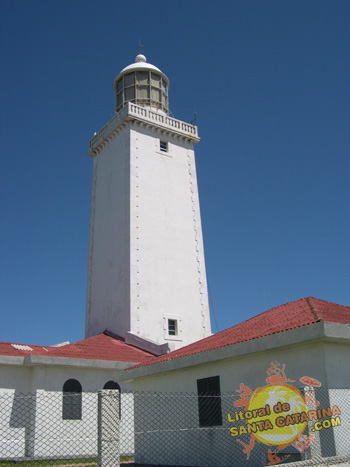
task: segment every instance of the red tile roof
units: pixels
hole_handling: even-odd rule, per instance
[[[0,342],[0,355],[15,356],[23,357],[31,354],[55,357],[76,358],[96,360],[105,360],[127,362],[141,362],[131,368],[153,364],[207,351],[281,332],[322,321],[346,324],[350,324],[350,307],[335,304],[311,297],[308,297],[273,308],[259,315],[230,328],[165,355],[157,357],[134,346],[126,344],[123,339],[106,332],[78,342],[59,347],[17,344],[6,342]]]
[[[175,359],[227,346],[289,330],[319,322],[329,322],[346,324],[350,324],[350,307],[339,305],[311,297],[308,297],[273,308],[237,325],[189,345],[141,364],[131,367],[130,369]]]
[[[105,332],[87,339],[82,340],[72,344],[68,344],[60,347],[56,347],[32,345],[17,344],[6,342],[0,342],[0,355],[15,356],[23,357],[29,355],[41,355],[53,357],[78,358],[96,360],[105,360],[127,362],[146,362],[155,356],[150,353],[133,346],[126,344],[123,339]]]

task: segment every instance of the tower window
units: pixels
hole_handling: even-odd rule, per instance
[[[177,320],[172,319],[168,319],[168,334],[171,336],[176,336],[178,334],[177,327]]]
[[[198,403],[199,421],[199,427],[219,426],[222,425],[221,393],[220,390],[220,376],[216,376],[197,380]]]
[[[63,420],[82,420],[82,387],[79,381],[73,379],[69,379],[64,383],[63,388],[63,397],[62,416]]]
[[[163,314],[163,335],[165,340],[174,341],[183,341],[182,316],[174,313]]]
[[[168,150],[168,143],[165,141],[160,141],[160,150],[164,152],[167,152]]]

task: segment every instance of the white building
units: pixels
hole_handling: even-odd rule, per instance
[[[115,388],[125,391],[131,388],[128,384],[118,384],[119,376],[129,366],[155,358],[150,353],[126,344],[122,339],[107,333],[103,333],[73,344],[55,347],[16,344],[5,342],[0,343],[0,458],[58,458],[68,456],[97,457],[97,420],[98,406],[97,391],[104,388],[110,389]],[[126,455],[134,452],[133,427],[133,405],[131,396],[126,393],[121,395],[122,414],[121,421],[121,453]]]
[[[347,456],[344,465],[350,465],[350,445],[347,440],[350,429],[350,373],[349,369],[350,347],[350,308],[310,297],[276,307],[242,323],[178,350],[128,369],[123,372],[122,380],[132,384],[136,391],[154,391],[170,394],[197,394],[199,398],[182,411],[179,405],[171,412],[175,415],[169,418],[169,399],[160,397],[156,407],[152,398],[142,398],[142,405],[135,397],[135,430],[142,435],[136,438],[136,461],[141,464],[214,466],[227,467],[234,465],[245,465],[248,457],[240,441],[249,446],[250,434],[234,438],[230,434],[230,428],[240,426],[238,422],[232,423],[227,414],[237,411],[232,402],[246,391],[254,391],[274,383],[283,387],[287,384],[302,388],[309,384],[321,384],[316,392],[321,408],[336,405],[342,413],[332,434],[325,429],[319,433],[321,442],[311,444],[312,455],[321,457],[338,456]],[[256,443],[250,457],[249,467],[268,464],[267,446]],[[149,423],[142,414],[153,411],[157,437],[148,427]],[[291,447],[290,452],[298,452]]]

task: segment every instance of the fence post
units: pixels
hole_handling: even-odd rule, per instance
[[[109,390],[99,390],[98,395],[98,467],[120,467],[120,436],[119,429],[120,423],[119,416],[120,394],[118,390]]]
[[[314,460],[318,459],[322,457],[321,448],[320,431],[315,431],[314,427],[315,421],[308,421],[309,434],[313,434],[314,438],[310,446],[307,451],[309,458]],[[307,396],[307,411],[316,410],[315,402],[316,400],[315,395],[315,391],[314,387],[310,386],[306,386],[304,389],[305,393]]]

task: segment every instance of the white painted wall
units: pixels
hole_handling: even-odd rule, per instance
[[[33,371],[32,373],[32,368],[21,365],[0,365],[0,392],[10,390],[17,390],[18,392],[25,393],[31,392],[37,386],[32,381]]]
[[[135,120],[129,122],[94,158],[94,167],[91,214],[86,325],[86,338],[97,334],[107,329],[125,338],[128,332],[147,340],[160,344],[168,342],[176,349],[210,335],[211,331],[196,172],[193,145],[195,140],[182,138],[169,131],[164,134],[156,123],[146,126]],[[178,324],[178,336],[169,336],[167,331],[168,319],[176,319]],[[165,154],[160,149],[160,140],[168,142],[168,150]]]
[[[81,455],[95,457],[97,452],[97,393],[83,393],[82,398],[82,420],[62,420],[62,394],[56,391],[52,392],[37,390],[36,398],[35,443],[33,447],[33,455],[36,457],[49,458]]]
[[[1,389],[0,392],[0,453],[2,458],[6,457],[10,455],[13,457],[20,457],[24,455],[25,451],[25,427],[20,425],[13,417],[13,411],[15,404],[15,389]]]
[[[329,394],[330,402],[331,406],[337,405],[338,407],[340,406],[341,413],[340,418],[341,422],[341,426],[334,428],[334,433],[336,452],[337,455],[341,456],[350,455],[350,444],[345,441],[349,439],[350,427],[350,389],[332,389]]]
[[[123,337],[130,328],[130,260],[130,173],[130,132],[126,130],[115,136],[112,142],[100,153],[94,157],[94,163],[92,189],[87,292],[86,327],[86,338],[96,335],[108,329]]]
[[[157,135],[155,128],[145,129],[135,126],[131,131],[131,195],[130,199],[131,225],[131,332],[139,336],[159,343],[172,342],[175,348],[186,345],[209,335],[211,331],[210,324],[204,256],[193,144],[189,142],[185,143],[168,136]],[[169,336],[167,330],[168,318],[177,320],[179,327],[179,336]],[[168,142],[168,153],[160,151],[160,139]]]
[[[185,369],[152,376],[148,378],[136,379],[132,382],[135,390],[170,392],[197,392],[197,379],[220,375],[221,392],[232,392],[239,388],[241,382],[253,389],[266,385],[267,369],[271,366],[271,362],[277,360],[281,363],[286,365],[285,371],[288,378],[297,381],[303,376],[311,376],[321,381],[326,381],[326,372],[322,345],[318,343],[310,343],[310,344],[275,350],[261,352],[237,358],[230,358],[192,367]],[[339,378],[335,383],[339,384]]]
[[[70,456],[97,457],[97,390],[102,388],[107,381],[113,380],[118,382],[118,372],[114,370],[109,370],[94,368],[74,368],[42,365],[26,368],[22,366],[6,365],[0,365],[0,458],[31,457],[40,457],[45,458]],[[83,392],[82,420],[62,420],[62,390],[64,382],[72,378],[76,379],[81,383]],[[120,450],[123,455],[132,454],[134,450],[134,437],[133,398],[132,394],[122,393],[121,398],[122,406],[120,427],[121,433]],[[131,389],[129,384],[120,384],[123,392]]]
[[[341,426],[336,428],[334,431],[336,450],[337,455],[350,455],[350,443],[345,444],[343,441],[349,439],[350,427],[350,389],[349,391],[350,383],[349,356],[348,346],[346,344],[330,343],[325,346],[325,359],[327,367],[327,372],[328,386],[336,389],[331,390],[329,396],[331,405],[341,405],[340,409],[342,413],[340,417],[341,421]]]

